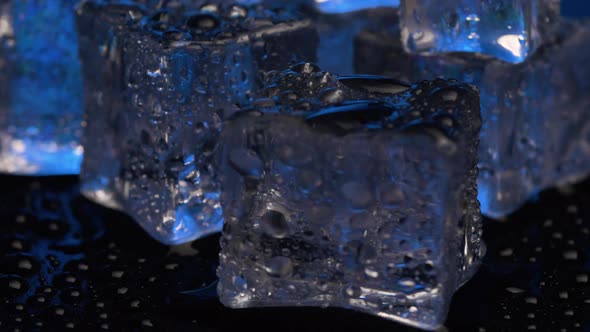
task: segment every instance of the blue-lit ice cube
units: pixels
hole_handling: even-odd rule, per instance
[[[278,306],[329,306],[353,309],[421,328],[434,329],[443,324],[453,292],[475,272],[482,254],[481,223],[476,189],[478,132],[480,123],[478,92],[471,86],[453,81],[438,80],[412,85],[378,77],[357,76],[337,77],[309,64],[300,64],[271,78],[264,98],[254,102],[254,111],[237,113],[224,124],[218,151],[222,188],[221,199],[225,221],[221,243],[218,294],[225,305],[235,308]]]
[[[409,53],[432,54],[448,52],[477,52],[498,58],[513,63],[518,63],[523,61],[532,54],[539,44],[541,37],[537,25],[544,23],[538,21],[539,2],[552,0],[434,0],[402,0],[400,7],[401,38],[405,49]]]
[[[286,66],[297,59],[314,59],[317,46],[317,34],[310,21],[290,12],[269,10],[260,6],[247,7],[239,5],[207,3],[193,0],[184,6],[175,6],[179,2],[169,1],[167,9],[153,10],[123,2],[107,4],[98,2],[85,2],[78,11],[81,59],[84,66],[86,125],[83,142],[85,153],[81,174],[83,195],[97,202],[124,211],[132,217],[154,238],[168,244],[186,242],[221,230],[222,219],[216,170],[210,164],[223,119],[237,111],[240,104],[248,104],[266,70]]]
[[[384,7],[377,9],[370,9],[342,14],[324,14],[314,15],[314,20],[320,36],[320,43],[318,49],[318,65],[328,71],[343,75],[347,75],[354,74],[354,39],[357,34],[364,29],[395,25],[398,23],[397,9],[390,7]]]
[[[348,13],[361,10],[372,9],[382,7],[399,7],[399,0],[367,0],[363,1],[355,0],[313,0],[313,4],[318,11],[324,13],[341,14]]]
[[[438,77],[452,78],[473,84],[479,87],[483,122],[479,155],[480,161],[479,194],[483,213],[495,217],[503,217],[519,208],[525,201],[542,189],[577,180],[590,174],[590,120],[588,116],[590,108],[590,65],[590,23],[572,23],[563,21],[554,32],[531,58],[520,64],[513,64],[500,60],[471,53],[454,53],[431,56],[410,55],[405,53],[399,41],[399,31],[365,31],[358,36],[356,46],[356,69],[363,72],[398,77],[410,80],[432,79]]]
[[[83,114],[82,107],[82,79],[78,56],[78,46],[74,18],[74,10],[77,0],[44,1],[28,0],[11,0],[0,3],[0,172],[19,174],[50,175],[57,174],[78,174],[82,154],[80,139]]]
[[[398,7],[400,2],[399,0],[239,0],[237,1],[243,4],[254,4],[263,3],[268,5],[285,6],[289,8],[305,7],[312,8],[317,12],[327,14],[345,14],[365,10],[386,7]]]
[[[264,3],[270,6],[284,7],[290,10],[298,10],[308,15],[314,22],[320,35],[320,43],[318,49],[318,64],[325,70],[343,75],[353,74],[353,59],[354,55],[353,44],[355,35],[365,28],[394,25],[398,25],[397,8],[399,4],[399,0],[371,0],[367,1],[353,0],[239,0],[245,3]]]

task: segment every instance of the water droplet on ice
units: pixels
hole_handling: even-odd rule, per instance
[[[366,267],[364,271],[366,276],[372,278],[377,278],[379,277],[379,273],[374,268],[370,267]]]
[[[344,99],[344,94],[342,90],[334,88],[330,88],[324,90],[320,92],[320,98],[323,103],[328,104],[336,104],[341,103]]]
[[[272,276],[279,277],[287,277],[291,275],[293,271],[293,265],[291,259],[287,257],[280,256],[276,256],[267,261],[266,265],[266,269],[268,273]]]
[[[356,298],[357,297],[361,294],[361,290],[356,286],[348,286],[345,290],[345,294],[348,296],[352,298]]]
[[[287,221],[283,213],[276,211],[272,210],[268,210],[263,216],[260,223],[263,231],[268,235],[275,238],[285,238],[289,233],[289,226]]]
[[[415,288],[416,284],[414,280],[409,278],[403,278],[398,281],[398,285],[402,287],[405,290],[412,290]]]
[[[231,7],[230,12],[230,17],[233,18],[239,18],[246,17],[247,15],[247,9],[241,6],[235,5]]]

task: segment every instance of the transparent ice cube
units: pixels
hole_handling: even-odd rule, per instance
[[[0,2],[0,172],[35,175],[78,174],[82,153],[80,142],[82,117],[82,80],[80,66],[78,60],[78,46],[74,18],[75,0],[52,1],[16,0]]]
[[[398,24],[397,8],[400,2],[396,0],[373,0],[369,1],[347,0],[247,0],[240,0],[246,3],[258,3],[262,2],[270,6],[284,7],[290,10],[298,10],[309,16],[315,22],[320,38],[320,43],[318,49],[318,64],[325,70],[343,75],[354,74],[353,66],[354,60],[353,40],[355,35],[364,29]]]
[[[218,151],[222,188],[221,200],[225,219],[220,258],[218,294],[225,305],[235,308],[266,306],[330,306],[354,309],[422,328],[433,329],[443,324],[452,294],[477,269],[483,250],[476,182],[477,145],[480,122],[478,94],[471,86],[453,81],[439,80],[410,85],[386,78],[363,76],[334,76],[308,64],[301,64],[270,79],[266,97],[255,102],[253,111],[236,113],[224,125]]]
[[[245,7],[240,5],[200,3],[196,1],[173,7],[176,2],[168,2],[168,8],[156,11],[127,4],[86,3],[80,8],[78,17],[82,61],[84,65],[86,124],[84,139],[85,155],[82,167],[82,191],[89,199],[130,214],[153,237],[165,243],[185,242],[220,230],[222,221],[216,170],[211,167],[212,154],[223,119],[239,109],[238,105],[248,103],[251,95],[255,93],[266,69],[285,66],[294,60],[315,58],[317,35],[310,22],[288,12],[267,10],[261,6]]]
[[[363,29],[394,25],[398,24],[397,10],[392,7],[385,7],[377,9],[370,9],[342,14],[336,14],[324,13],[314,15],[314,21],[317,27],[320,38],[320,43],[318,49],[318,64],[325,70],[343,75],[347,75],[354,74],[354,38]]]
[[[571,182],[586,176],[590,170],[590,122],[587,115],[590,108],[590,98],[588,94],[590,71],[587,61],[590,57],[590,24],[563,22],[532,57],[519,64],[513,64],[472,53],[452,53],[435,56],[407,55],[399,41],[399,31],[364,31],[356,38],[356,69],[362,72],[399,77],[410,80],[432,79],[438,77],[452,78],[479,86],[483,122],[479,155],[480,161],[479,196],[484,214],[495,217],[503,217],[514,211],[533,195],[544,188]]]
[[[542,39],[539,27],[546,23],[539,20],[539,13],[546,9],[548,4],[552,6],[557,3],[554,9],[559,9],[559,2],[554,0],[450,0],[446,1],[432,0],[402,0],[400,7],[400,14],[401,36],[404,48],[408,53],[433,54],[449,52],[477,52],[498,58],[513,63],[520,63],[530,56],[539,45]]]

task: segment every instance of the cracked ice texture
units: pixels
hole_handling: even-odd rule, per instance
[[[550,0],[459,0],[402,0],[400,8],[400,22],[402,42],[405,50],[410,53],[427,54],[437,54],[449,52],[477,52],[498,58],[511,63],[520,63],[529,57],[542,42],[544,25],[548,23],[540,19],[540,13],[545,13],[547,9],[559,12],[559,1]]]
[[[165,243],[182,243],[221,230],[222,219],[216,171],[211,166],[211,157],[223,119],[239,109],[237,105],[247,103],[256,91],[264,71],[277,66],[285,66],[296,59],[314,59],[317,41],[316,32],[309,22],[284,11],[269,11],[260,6],[246,7],[236,5],[191,1],[177,7],[178,2],[169,2],[167,10],[152,11],[138,5],[107,3],[86,3],[80,8],[78,16],[82,59],[86,84],[85,101],[87,125],[84,138],[85,156],[82,167],[82,191],[91,200],[128,213],[154,238]]]
[[[421,328],[434,329],[443,324],[453,292],[476,271],[484,249],[481,239],[481,219],[476,187],[478,134],[480,122],[478,93],[473,87],[459,82],[439,80],[410,85],[382,77],[331,75],[310,64],[301,64],[271,77],[266,90],[266,97],[256,101],[252,110],[237,113],[226,122],[220,139],[218,158],[222,187],[221,199],[225,218],[220,258],[218,294],[225,305],[235,308],[266,306],[330,306],[354,309]]]
[[[479,193],[483,213],[495,217],[503,217],[519,208],[530,197],[542,189],[571,182],[586,176],[590,169],[590,122],[588,118],[590,99],[588,94],[590,71],[587,61],[590,57],[590,25],[586,23],[561,22],[535,54],[522,64],[512,64],[495,59],[468,53],[453,53],[430,57],[405,54],[399,40],[399,31],[365,31],[356,38],[356,69],[366,73],[392,75],[409,80],[432,79],[436,77],[452,78],[479,86],[483,121],[479,154],[480,162]]]
[[[28,175],[78,174],[83,151],[80,142],[83,115],[82,104],[82,80],[80,66],[78,60],[78,48],[74,17],[75,0],[52,1],[16,0],[0,2],[0,172]]]

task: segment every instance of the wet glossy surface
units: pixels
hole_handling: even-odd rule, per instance
[[[1,189],[0,194],[0,330],[7,331],[82,329],[99,330],[163,330],[226,331],[236,327],[266,331],[324,331],[328,330],[417,331],[379,318],[344,310],[291,308],[234,310],[223,308],[209,288],[191,295],[182,292],[208,285],[214,281],[219,238],[211,237],[184,246],[170,248],[150,239],[131,219],[92,204],[79,195],[75,178],[32,179],[0,176]],[[590,329],[590,181],[576,187],[543,193],[538,199],[501,223],[486,220],[484,238],[488,246],[488,253],[478,274],[455,294],[446,328],[450,331],[582,331]]]

